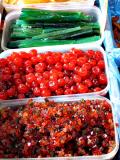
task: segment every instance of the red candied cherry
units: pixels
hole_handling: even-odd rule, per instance
[[[65,70],[69,70],[69,64],[68,63],[64,63],[63,66],[64,71]]]
[[[103,55],[100,51],[96,51],[94,54],[94,57],[97,61],[103,59]]]
[[[61,62],[64,63],[69,63],[69,56],[66,52],[65,54],[62,54],[61,58]]]
[[[54,57],[55,64],[56,63],[61,61],[61,57],[63,53],[61,52],[55,52],[51,55]]]
[[[91,87],[93,85],[91,80],[89,79],[87,79],[83,82],[89,87]]]
[[[59,79],[58,80],[58,86],[62,86],[61,87],[65,85],[66,84],[65,79],[61,78]]]
[[[99,82],[98,79],[93,79],[92,82],[93,86],[99,86]]]
[[[90,58],[92,58],[94,55],[95,51],[93,50],[88,50],[87,52],[86,50],[86,55]]]
[[[18,73],[19,71],[19,67],[15,65],[13,65],[12,64],[11,69],[14,73]]]
[[[75,63],[72,61],[68,63],[68,70],[74,70],[75,66]]]
[[[42,76],[42,73],[37,73],[36,71],[35,76],[36,77]]]
[[[70,77],[68,82],[67,85],[72,86],[74,82],[72,77]]]
[[[18,85],[22,83],[22,80],[20,79],[15,79],[14,81],[16,85]]]
[[[83,56],[84,55],[84,51],[83,51],[79,49],[73,48],[69,51],[71,52],[76,55],[77,55],[77,57]]]
[[[98,92],[102,90],[100,87],[97,87],[93,89],[94,92]]]
[[[22,94],[24,94],[28,92],[28,87],[24,84],[19,84],[18,87],[18,92]]]
[[[77,84],[77,89],[79,93],[87,93],[88,91],[88,87],[85,85],[81,83],[78,85]]]
[[[56,95],[63,95],[64,94],[64,90],[61,88],[57,88],[59,89],[55,90]]]
[[[63,78],[64,74],[63,72],[59,71],[58,73],[58,77],[61,78]]]
[[[73,94],[76,94],[77,92],[77,86],[73,86],[75,85],[71,86],[71,88],[70,88]]]
[[[89,63],[92,67],[96,66],[97,63],[95,59],[89,59],[88,63],[89,61]]]
[[[102,151],[99,149],[96,148],[92,150],[92,154],[95,155],[102,155]]]
[[[64,89],[70,89],[70,86],[67,84],[65,84],[64,87]]]
[[[85,56],[83,57],[81,57],[77,59],[77,63],[80,67],[81,66],[87,62],[88,60]]]
[[[55,61],[53,56],[51,54],[50,56],[46,56],[46,61],[47,63],[52,65],[55,64]]]
[[[58,74],[57,74],[53,73],[55,74],[50,74],[50,75],[49,79],[52,80],[56,80],[57,82],[58,78]]]
[[[46,67],[45,63],[39,63],[35,65],[35,71],[39,73],[40,71],[40,73],[43,72],[45,72],[43,71],[47,68]]]
[[[33,94],[36,96],[40,96],[41,95],[41,91],[39,87],[35,87],[33,90]]]
[[[48,79],[50,78],[50,72],[49,71],[45,71],[44,73],[43,71],[43,78]]]
[[[15,73],[13,76],[14,79],[20,79],[21,75],[20,73]]]
[[[45,82],[45,80],[40,83],[40,88],[43,89],[48,89],[49,85],[48,81],[46,80]]]
[[[34,71],[34,70],[32,66],[28,66],[25,68],[27,75],[29,73],[33,73]]]
[[[2,82],[3,81],[7,81],[11,79],[12,76],[8,74],[2,74],[1,77]]]
[[[38,87],[39,85],[40,84],[36,81],[32,82],[31,86],[34,87]]]
[[[0,68],[1,68],[5,67],[8,63],[6,59],[2,58],[0,58]]]
[[[21,67],[23,63],[23,62],[22,58],[18,57],[16,57],[13,61],[13,62],[16,66]]]
[[[68,95],[73,93],[72,92],[71,89],[67,88],[69,89],[65,89],[64,94],[64,95]]]
[[[86,77],[88,74],[88,70],[86,68],[82,67],[81,67],[78,72],[78,75],[82,77]]]
[[[27,66],[32,66],[32,64],[31,60],[26,60],[24,63],[24,64],[27,68]]]
[[[64,76],[64,78],[62,79],[64,79],[66,84],[68,84],[69,80],[69,77],[68,76]]]
[[[12,71],[11,70],[9,67],[6,67],[2,69],[2,73],[5,74],[11,74]]]
[[[82,67],[87,69],[88,70],[92,69],[91,68],[91,64],[87,62],[86,63],[82,65]]]
[[[57,62],[54,67],[56,67],[54,68],[60,71],[62,71],[63,67],[62,63],[58,62]]]
[[[80,83],[81,81],[81,76],[76,74],[74,74],[73,77],[73,81],[76,83]]]
[[[43,76],[38,76],[37,79],[38,84],[40,84],[43,80]]]
[[[101,71],[99,67],[98,66],[94,66],[92,69],[92,73],[97,76],[98,75],[99,75]]]
[[[31,59],[32,64],[34,64],[34,65],[38,63],[38,61],[37,56],[32,56]]]
[[[31,49],[29,52],[30,56],[36,56],[37,54],[37,50],[35,49]]]
[[[19,94],[17,95],[18,99],[22,99],[26,97],[25,96],[24,94]]]
[[[51,96],[51,93],[49,89],[42,89],[41,92],[41,96],[46,97]]]
[[[29,83],[31,83],[35,81],[36,79],[35,75],[32,73],[30,73],[26,75],[26,81]]]
[[[37,56],[38,62],[44,62],[46,58],[44,54],[38,54]]]
[[[82,137],[78,137],[80,138],[77,140],[77,145],[81,147],[81,146],[85,146],[86,144],[86,138]]]
[[[99,60],[97,65],[99,65],[97,66],[101,69],[105,69],[105,65],[104,60]]]
[[[54,80],[50,81],[49,82],[49,87],[51,91],[54,91],[58,89],[58,82]]]
[[[78,66],[77,65],[74,69],[74,73],[78,74],[80,67]]]
[[[54,65],[47,65],[47,66],[46,70],[49,71],[53,69],[54,67]]]
[[[7,98],[7,93],[3,91],[1,92],[0,93],[0,99],[2,100],[6,100]]]
[[[11,88],[7,90],[7,94],[10,98],[11,97],[15,96],[16,92],[15,87],[11,87]]]
[[[30,55],[24,51],[20,51],[19,54],[21,58],[25,59],[29,59],[30,57]]]
[[[106,73],[101,73],[99,76],[99,83],[105,85],[107,84],[107,78],[105,74]]]

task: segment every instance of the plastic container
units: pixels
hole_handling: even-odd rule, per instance
[[[82,6],[93,6],[95,1],[96,0],[68,0],[68,1],[66,0],[66,2],[62,2],[61,0],[61,2],[58,0],[58,2],[54,2],[54,0],[48,0],[52,2],[44,3],[26,4],[23,3],[19,4],[14,4],[16,5],[6,3],[5,0],[3,0],[2,3],[7,12],[16,11],[20,10],[24,7],[25,8],[32,8],[30,7],[35,8],[42,8],[46,9],[53,8],[56,6],[58,6],[58,8],[61,7],[61,8],[67,6],[69,6],[72,2],[72,5],[76,5],[77,2],[77,5]]]
[[[51,158],[38,158],[41,160],[41,159],[46,160],[46,159],[51,160],[57,159],[62,160],[69,160],[67,159],[74,160],[108,160],[113,159],[117,152],[119,148],[119,144],[117,132],[115,122],[115,118],[113,113],[113,119],[115,134],[115,141],[116,145],[114,149],[110,153],[98,156],[86,156],[70,157],[63,157],[55,158],[57,157]],[[49,100],[54,100],[56,102],[74,102],[79,101],[84,99],[87,100],[94,100],[98,99],[101,100],[105,100],[110,104],[112,109],[112,114],[113,112],[113,104],[107,99],[103,97],[97,96],[81,96],[77,97],[72,97],[71,99],[69,98],[49,98]],[[21,105],[25,105],[27,103],[28,99],[26,100],[21,100],[11,101],[5,102],[7,101],[1,102],[0,103],[0,108],[5,107],[13,107]],[[39,102],[44,102],[44,98],[36,98],[32,100]],[[28,157],[27,159],[29,159]]]
[[[64,8],[60,9],[59,7],[59,10],[74,11],[81,11],[87,14],[95,17],[98,22],[100,26],[100,28],[101,38],[97,41],[93,42],[89,42],[90,44],[94,44],[95,46],[97,45],[101,45],[103,41],[104,37],[104,26],[102,20],[103,15],[102,14],[100,10],[101,9],[99,9],[96,7],[85,7],[79,8],[79,6],[69,6],[71,7],[64,6]],[[6,50],[10,48],[7,48],[7,42],[9,41],[9,37],[8,35],[10,34],[10,30],[9,30],[11,23],[15,20],[19,18],[21,12],[19,12],[15,11],[10,13],[6,16],[3,30],[3,32],[1,46],[3,50]],[[55,6],[54,10],[58,10],[57,6],[56,8]],[[87,43],[86,43],[87,45],[89,44]],[[82,45],[84,44],[79,44]],[[49,9],[50,11],[50,8]]]
[[[98,46],[94,46],[89,44],[89,45],[86,46],[85,44],[81,46],[77,44],[73,45],[70,45],[56,46],[40,47],[36,47],[35,50],[36,48],[39,54],[39,52],[43,52],[43,53],[47,51],[59,51],[64,52],[69,50],[74,47],[75,48],[77,48],[85,51],[91,49],[97,51],[95,50],[100,51],[104,54],[103,55],[105,64],[105,71],[107,78],[108,83],[107,84],[106,88],[105,88],[102,90],[98,92],[86,93],[84,94],[87,95],[106,95],[107,91],[108,93],[109,87],[109,73],[107,61],[106,54],[102,47]],[[28,52],[32,49],[30,48],[24,48],[26,49],[21,49],[7,50],[3,52],[0,54],[0,58],[4,58],[12,54],[14,50],[15,51],[17,52],[22,51]],[[68,97],[73,96],[73,94],[71,95],[63,95],[63,97],[67,97],[66,96]],[[76,96],[81,95],[79,94],[74,94],[75,97]],[[62,96],[58,96],[56,97],[60,97]]]

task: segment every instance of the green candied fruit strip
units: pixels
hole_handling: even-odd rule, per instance
[[[46,23],[51,22],[72,22],[87,21],[91,21],[93,18],[93,16],[86,15],[82,12],[74,11],[75,12],[71,11],[73,12],[67,11],[53,11],[32,9],[23,9],[21,14],[19,18],[20,20],[33,21],[48,22]]]
[[[22,48],[35,47],[44,46],[57,45],[72,44],[76,44],[85,43],[97,41],[100,39],[100,36],[90,36],[92,37],[83,38],[76,40],[46,40],[42,41],[38,39],[39,40],[34,40],[34,42],[31,38],[31,40],[24,40],[12,41],[8,43],[8,48]]]

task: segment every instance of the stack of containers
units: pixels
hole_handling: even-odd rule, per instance
[[[113,1],[109,1],[109,6],[110,6],[108,10],[108,27],[106,31],[105,29],[105,40],[104,42],[106,50],[109,54],[108,55],[109,65],[111,86],[110,87],[110,96],[111,100],[115,105],[115,110],[116,116],[118,120],[119,124],[120,122],[120,116],[119,112],[120,102],[120,74],[119,70],[120,64],[120,49],[117,45],[114,39],[114,35],[113,31],[112,20],[113,17],[120,17],[120,2],[119,0],[115,0]],[[120,134],[120,129],[119,132]],[[118,22],[119,24],[119,21]],[[119,33],[118,34],[119,36]]]
[[[29,48],[15,49],[11,50],[11,49],[7,47],[8,40],[9,42],[10,27],[14,19],[15,20],[19,18],[21,12],[19,11],[15,11],[10,13],[6,16],[5,21],[3,32],[2,41],[1,45],[3,50],[5,50],[2,54],[1,52],[0,58],[5,58],[9,56],[14,52],[18,52],[24,51],[28,53],[31,49],[35,49],[39,52],[42,52],[43,54],[48,51],[63,52],[69,51],[72,48],[76,48],[85,51],[89,50],[100,51],[103,55],[104,60],[105,64],[105,72],[107,76],[107,86],[103,90],[95,92],[89,93],[84,93],[83,95],[79,94],[56,96],[51,97],[49,98],[57,102],[71,102],[70,98],[74,103],[74,101],[78,101],[82,99],[91,99],[91,97],[94,97],[95,101],[97,99],[105,100],[105,98],[96,96],[96,95],[100,95],[105,96],[109,89],[109,72],[108,67],[106,54],[102,47],[101,47],[104,37],[104,29],[102,20],[104,15],[102,15],[101,11],[97,8],[95,6],[91,6],[87,7],[85,6],[79,7],[82,5],[79,3],[74,2],[76,3],[68,3],[63,9],[63,5],[65,5],[65,3],[61,3],[57,5],[55,4],[51,4],[44,6],[44,4],[37,5],[38,8],[54,10],[76,11],[81,11],[88,14],[89,15],[91,15],[95,17],[100,26],[100,33],[101,39],[94,42],[81,44],[71,44],[52,46],[39,47]],[[72,157],[71,159],[82,159],[86,160],[91,159],[95,160],[99,159],[104,160],[112,159],[115,155],[117,153],[118,147],[118,139],[115,126],[114,124],[115,132],[115,146],[109,154],[107,154],[99,156],[86,156]],[[4,106],[14,106],[18,105],[18,100],[12,100],[8,101],[3,101],[0,103],[1,107]],[[5,7],[8,12],[12,9],[11,8],[14,10],[10,5],[6,5],[5,2],[3,1],[4,3],[3,3]],[[19,104],[26,104],[26,101],[28,100],[19,100]],[[87,0],[88,4],[93,5],[94,1],[88,1]],[[108,101],[108,104],[109,102],[112,108],[113,104],[112,104]],[[31,6],[36,8],[36,5],[33,5]],[[48,6],[51,5],[51,8]],[[29,7],[27,6],[25,5],[25,7]],[[35,99],[34,99],[35,101],[37,100]]]

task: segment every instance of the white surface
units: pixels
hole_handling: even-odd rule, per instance
[[[98,156],[86,156],[70,157],[62,157],[56,158],[58,157],[50,158],[38,158],[41,160],[108,160],[113,159],[117,152],[119,148],[119,145],[118,136],[115,123],[115,118],[113,113],[113,118],[115,133],[115,139],[116,145],[112,152],[110,152],[110,153]],[[113,104],[107,99],[103,97],[97,96],[85,96],[81,95],[83,96],[68,98],[69,97],[63,98],[64,97],[60,98],[47,98],[50,100],[54,100],[56,102],[73,102],[78,101],[83,99],[88,100],[88,99],[91,100],[99,99],[101,100],[105,100],[110,104],[112,109],[112,114],[113,112]],[[23,99],[23,100],[7,101],[0,102],[0,107],[6,107],[4,106],[10,107],[14,107],[19,105],[23,105],[27,103],[28,99]],[[39,102],[44,102],[44,97],[40,98],[35,98],[32,100]],[[29,159],[28,157],[27,159]]]
[[[70,7],[64,6],[64,8],[60,9],[59,7],[59,10],[77,11],[81,11],[87,14],[95,17],[100,26],[100,30],[101,36],[100,40],[94,42],[90,42],[90,44],[92,44],[96,46],[97,45],[101,45],[104,39],[104,29],[103,27],[104,25],[102,21],[103,16],[99,8],[95,7],[85,7],[79,8],[79,6],[68,6]],[[10,32],[9,29],[12,22],[13,21],[19,18],[21,12],[20,11],[18,12],[19,11],[15,11],[10,13],[6,16],[4,25],[3,30],[3,32],[1,46],[3,50],[6,50],[10,48],[7,48],[7,43],[9,40],[9,36]],[[57,6],[56,8],[55,6],[54,10],[58,10]],[[80,44],[80,45],[84,45],[82,44],[84,43]],[[85,44],[88,45],[88,43]]]
[[[106,88],[98,92],[86,93],[84,94],[87,95],[104,95],[108,92],[109,88],[109,74],[108,65],[107,61],[106,54],[102,47],[98,46],[94,46],[89,44],[89,45],[86,46],[85,44],[81,46],[78,44],[74,44],[76,45],[68,45],[56,46],[40,47],[34,47],[34,49],[37,49],[38,53],[49,51],[59,51],[64,52],[69,50],[74,47],[75,48],[77,48],[85,51],[91,49],[101,51],[103,54],[104,59],[105,63],[105,74],[106,72],[108,82]],[[15,52],[24,51],[28,52],[33,48],[23,48],[25,49],[21,49],[7,50],[5,51],[0,54],[0,58],[4,58],[12,54],[14,50]],[[69,97],[73,96],[73,94],[71,95],[63,95],[63,97]],[[74,94],[74,96],[77,96],[82,94]],[[56,96],[54,97],[58,97],[60,96]]]

